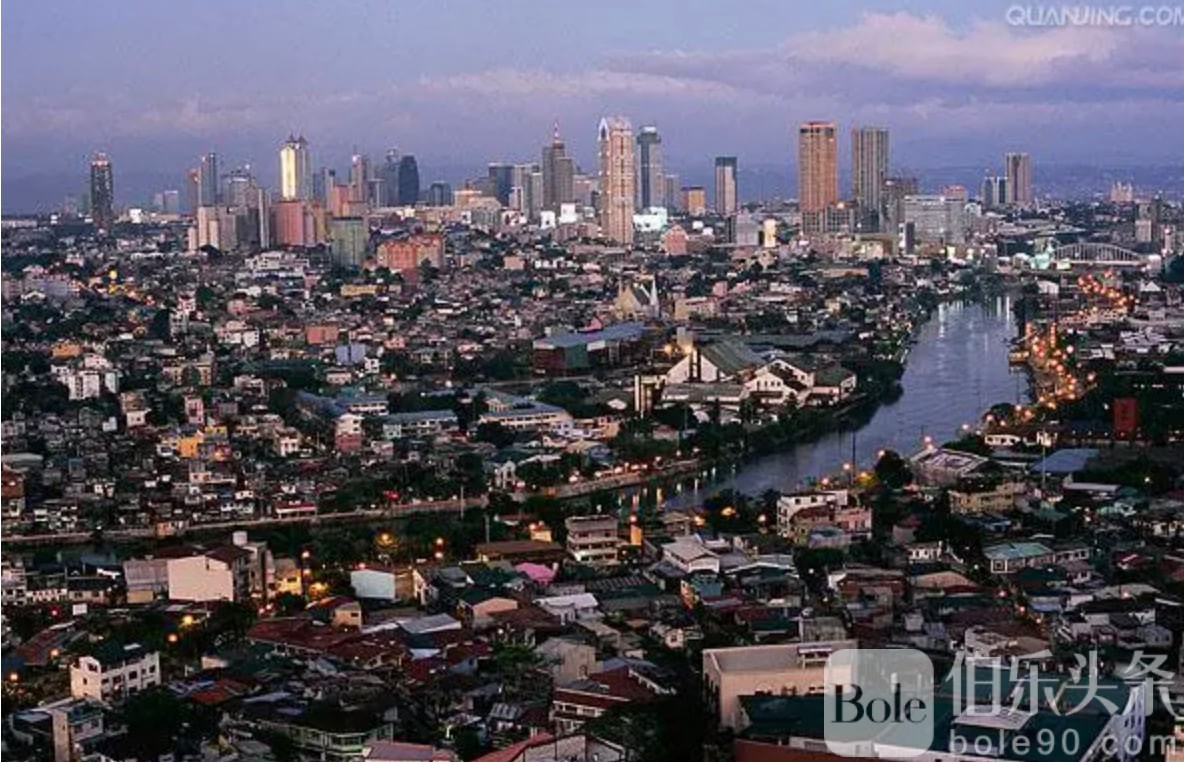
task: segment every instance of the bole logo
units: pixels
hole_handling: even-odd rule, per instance
[[[933,740],[933,667],[925,653],[911,649],[843,649],[830,655],[825,668],[824,733],[828,751],[844,756],[909,758],[919,756],[928,750]]]

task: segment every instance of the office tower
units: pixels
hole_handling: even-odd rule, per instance
[[[715,209],[718,214],[726,216],[735,214],[738,208],[737,193],[737,159],[733,156],[720,156],[715,158]]]
[[[332,263],[343,267],[359,268],[363,265],[369,240],[369,231],[362,217],[341,217],[331,219],[328,224],[328,229]]]
[[[430,185],[427,196],[427,202],[429,206],[451,206],[453,203],[453,194],[451,186],[447,182],[436,181]]]
[[[219,177],[216,153],[210,152],[201,157],[198,176],[199,190],[199,206],[214,206],[218,204],[219,198]]]
[[[335,170],[327,167],[322,167],[318,173],[314,176],[313,191],[314,200],[318,201],[328,206],[329,198],[333,188],[336,184],[336,174]]]
[[[390,207],[398,205],[398,184],[399,152],[393,148],[386,152],[384,163],[379,173],[382,180],[382,194],[381,202],[382,206]]]
[[[967,224],[964,200],[939,195],[909,195],[903,199],[903,223],[911,226],[918,241],[948,244],[965,242]]]
[[[281,147],[279,156],[280,160],[280,197],[284,200],[310,200],[312,196],[312,174],[307,141],[301,136],[290,135]]]
[[[634,180],[633,131],[630,122],[624,117],[604,117],[600,122],[598,132],[599,176],[599,221],[602,235],[609,240],[621,244],[631,244],[633,240]]]
[[[681,209],[680,179],[677,174],[665,174],[663,178],[663,206],[672,211],[676,211]]]
[[[802,124],[799,129],[798,173],[799,189],[798,198],[802,214],[820,212],[839,200],[838,188],[836,126],[833,122],[810,121]]]
[[[916,177],[886,177],[882,185],[880,215],[882,220],[881,229],[891,231],[903,221],[903,202],[905,197],[918,194],[919,184]]]
[[[1009,204],[1020,206],[1030,206],[1034,200],[1032,186],[1032,172],[1030,156],[1026,153],[1011,152],[1006,154],[1004,158],[1005,175],[1007,186],[1007,199]]]
[[[593,206],[595,201],[596,179],[585,174],[577,174],[573,175],[572,192],[572,202],[579,206]]]
[[[569,203],[574,200],[573,180],[574,176],[574,162],[565,153],[565,144],[560,136],[557,122],[553,130],[552,142],[543,148],[541,168],[543,176],[543,207],[549,209],[557,209],[560,204]]]
[[[160,196],[161,200],[160,206],[160,210],[166,214],[181,214],[181,192],[174,189],[170,189],[161,192]]]
[[[271,214],[268,194],[265,188],[255,188],[254,211],[257,218],[256,222],[258,233],[258,245],[260,249],[268,249],[271,244]]]
[[[189,168],[186,173],[186,181],[185,185],[186,193],[186,212],[191,215],[195,215],[197,209],[200,204],[200,170],[196,168]]]
[[[109,233],[114,221],[113,169],[111,162],[106,154],[101,152],[95,154],[92,158],[90,166],[90,183],[91,215],[96,230]]]
[[[514,178],[514,165],[502,163],[489,163],[488,168],[488,180],[491,193],[502,206],[510,206],[510,197],[512,188],[515,187]]]
[[[655,126],[642,126],[637,137],[639,180],[638,206],[642,209],[662,206],[662,196],[664,189],[664,176],[662,171],[661,150],[661,138]]]
[[[688,186],[681,189],[682,197],[681,206],[686,213],[691,216],[703,216],[706,212],[706,190],[701,186]]]
[[[413,206],[418,203],[420,190],[419,170],[414,155],[405,155],[400,158],[398,168],[398,204],[406,206]]]
[[[985,176],[980,190],[980,199],[983,209],[993,209],[1001,207],[1007,204],[1007,181],[1005,177],[994,175]]]
[[[366,203],[369,199],[369,185],[370,173],[368,157],[362,154],[354,154],[351,160],[349,180],[349,200],[354,203]]]
[[[853,128],[851,133],[852,147],[852,197],[862,212],[869,212],[878,215],[882,207],[881,195],[889,164],[889,136],[887,130],[879,127],[864,126]]]
[[[524,202],[526,210],[532,220],[537,220],[540,216],[543,206],[544,183],[541,169],[532,166],[530,172],[526,175],[525,194]]]
[[[249,164],[233,169],[223,177],[221,199],[221,203],[227,206],[242,207],[250,206],[254,198],[255,181],[250,171]]]

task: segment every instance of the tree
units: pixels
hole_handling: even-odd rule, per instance
[[[496,422],[485,422],[478,425],[475,438],[477,441],[486,442],[492,444],[499,449],[507,447],[515,441],[515,433],[503,425]]]
[[[913,475],[907,462],[897,452],[886,449],[877,462],[874,470],[878,481],[890,489],[899,489],[911,483]]]

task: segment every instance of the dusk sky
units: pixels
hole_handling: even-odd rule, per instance
[[[838,120],[844,152],[851,123],[882,124],[892,131],[894,166],[996,165],[1003,150],[1028,150],[1041,162],[1123,165],[1184,160],[1184,28],[1018,28],[1005,23],[1008,2],[794,2],[779,0],[566,3],[537,0],[387,0],[380,2],[56,1],[5,3],[2,28],[4,209],[35,206],[33,190],[70,182],[81,189],[88,154],[98,149],[109,152],[118,177],[153,173],[177,177],[202,151],[217,150],[226,169],[250,160],[263,184],[274,185],[277,144],[291,131],[309,139],[316,163],[343,167],[354,146],[377,156],[392,146],[419,156],[426,183],[436,178],[432,166],[480,166],[490,160],[535,160],[556,118],[579,163],[592,166],[596,118],[610,112],[659,126],[671,167],[706,165],[715,153],[737,154],[743,166],[790,166],[794,125],[805,119]]]

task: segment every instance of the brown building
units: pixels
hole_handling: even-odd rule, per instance
[[[705,187],[700,186],[691,186],[682,188],[682,207],[689,216],[702,216],[706,213],[707,205],[707,199]]]
[[[799,203],[803,214],[821,212],[839,200],[838,184],[836,126],[833,122],[810,121],[802,124],[799,129],[799,153],[798,157],[799,189]]]
[[[392,271],[403,271],[416,270],[422,263],[426,262],[437,268],[443,267],[444,239],[440,233],[426,233],[412,236],[406,239],[384,241],[376,247],[375,260],[376,267],[384,267]]]

